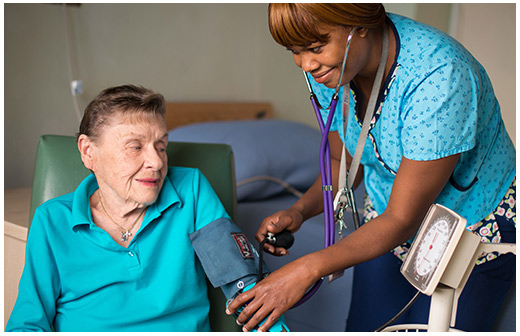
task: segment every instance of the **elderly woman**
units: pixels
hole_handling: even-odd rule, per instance
[[[25,266],[19,288],[19,296],[7,325],[8,331],[209,331],[209,305],[204,272],[208,273],[208,254],[221,265],[228,261],[237,263],[233,270],[211,269],[210,281],[221,288],[228,298],[238,294],[240,290],[254,285],[258,260],[235,258],[237,247],[229,233],[239,233],[206,178],[195,168],[168,167],[166,151],[168,140],[162,95],[141,87],[127,85],[104,90],[87,106],[80,128],[78,144],[83,164],[94,173],[84,179],[74,192],[48,201],[37,209],[28,238]],[[218,235],[219,244],[207,244]],[[281,323],[270,330],[281,331]]]

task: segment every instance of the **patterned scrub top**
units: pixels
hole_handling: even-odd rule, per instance
[[[388,14],[392,30],[396,38],[396,56],[390,74],[383,85],[385,90],[380,94],[361,161],[364,166],[364,180],[366,191],[377,213],[381,214],[386,209],[394,179],[402,157],[419,161],[434,160],[460,153],[460,158],[450,179],[435,202],[446,206],[467,219],[468,226],[474,225],[493,212],[506,193],[516,174],[516,154],[514,146],[505,129],[501,116],[500,107],[493,91],[492,85],[484,69],[462,45],[447,35],[429,26],[395,14]],[[342,104],[338,104],[330,131],[337,131],[349,152],[353,156],[363,121],[358,119],[356,112],[356,87],[352,84],[347,133],[343,133]],[[328,106],[334,90],[317,83],[311,79],[311,84],[321,105]],[[322,118],[326,121],[329,111],[322,109]]]

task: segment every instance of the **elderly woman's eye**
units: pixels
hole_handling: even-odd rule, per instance
[[[142,146],[141,148],[141,145],[135,144],[130,144],[127,148],[131,149],[132,150],[137,151],[141,150]]]

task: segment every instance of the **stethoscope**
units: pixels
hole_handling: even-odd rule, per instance
[[[333,244],[335,239],[335,231],[334,227],[335,223],[332,194],[332,185],[330,147],[328,141],[328,135],[336,108],[338,102],[339,92],[345,69],[348,53],[353,35],[357,28],[355,26],[348,35],[345,50],[340,77],[329,106],[329,114],[326,124],[324,125],[321,115],[320,109],[322,108],[318,101],[316,96],[313,91],[308,78],[308,74],[304,71],[304,75],[310,93],[310,97],[320,128],[322,136],[319,155],[320,163],[320,172],[322,184],[325,224],[325,237],[324,246],[325,248]],[[260,245],[260,265],[257,283],[263,278],[262,267],[263,253],[263,244],[268,243],[274,246],[288,248],[277,241],[281,236],[283,241],[290,241],[289,248],[292,243],[292,234],[288,231],[283,231],[275,235],[269,232],[267,236]],[[299,306],[308,300],[319,288],[323,282],[323,278],[319,279],[291,309]],[[358,217],[357,222],[360,222]]]
[[[329,114],[324,125],[320,110],[322,109],[309,81],[308,73],[304,71],[304,75],[310,94],[310,99],[317,118],[322,136],[319,156],[323,198],[325,230],[324,248],[333,245],[335,241],[335,223],[339,224],[339,234],[344,226],[344,219],[345,209],[351,208],[355,229],[359,228],[360,221],[353,190],[353,183],[363,150],[380,89],[388,54],[388,31],[384,28],[382,52],[375,78],[357,145],[349,171],[346,170],[345,151],[345,145],[343,148],[338,185],[338,192],[333,200],[333,194],[330,150],[328,136],[339,99],[339,93],[344,74],[349,50],[352,38],[358,27],[354,27],[348,36],[339,80],[328,108]],[[292,234],[288,231],[283,231],[275,235],[269,232],[260,247],[260,265],[262,265],[263,244],[268,243],[276,247],[289,248],[293,242]],[[291,309],[297,307],[307,301],[319,289],[324,279],[320,278]],[[344,104],[343,108],[344,114],[348,112],[350,104],[350,82],[343,86]],[[262,267],[260,267],[257,282],[261,281],[263,277]],[[347,117],[343,116],[344,134],[346,134]]]
[[[313,91],[308,77],[308,73],[304,71],[304,75],[310,94],[310,98],[320,129],[322,135],[319,158],[320,164],[320,172],[322,184],[325,230],[325,235],[324,248],[334,244],[335,238],[335,225],[336,219],[332,191],[333,191],[332,182],[330,148],[328,140],[328,136],[335,113],[339,98],[339,93],[345,70],[348,53],[353,35],[357,29],[355,26],[351,31],[348,36],[339,80],[328,108],[329,112],[325,125],[319,111],[323,108],[319,103],[317,97]],[[353,206],[353,213],[355,223],[359,224],[359,218],[357,214],[357,209],[354,213],[355,206]],[[351,202],[347,202],[346,205],[354,205],[355,200],[353,198]],[[350,199],[351,193],[347,193]],[[350,92],[346,92],[348,95]]]
[[[322,109],[309,81],[308,73],[304,71],[304,75],[310,94],[310,98],[320,129],[322,136],[319,156],[323,198],[325,235],[324,242],[325,248],[334,244],[335,240],[335,225],[339,223],[339,234],[345,226],[344,217],[346,208],[351,208],[355,230],[361,225],[353,189],[354,180],[360,163],[361,157],[379,93],[389,52],[388,30],[383,28],[383,41],[381,57],[364,118],[362,128],[350,168],[347,172],[345,156],[345,146],[343,146],[337,195],[333,197],[330,149],[328,137],[339,99],[339,93],[345,70],[350,45],[354,34],[358,27],[354,27],[348,35],[345,50],[340,77],[328,108],[329,112],[325,125],[322,118],[320,110]],[[343,112],[347,117],[343,116],[344,135],[346,133],[348,115],[350,104],[350,81],[343,86]],[[309,299],[318,289],[323,281],[321,277],[293,307],[297,307]]]

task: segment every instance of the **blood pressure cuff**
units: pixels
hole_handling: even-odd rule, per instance
[[[250,244],[245,235],[230,219],[220,218],[210,223],[189,235],[193,247],[198,257],[211,284],[215,287],[220,287],[227,299],[231,299],[239,292],[249,285],[257,281],[259,264],[259,255],[255,248]],[[263,269],[267,271],[267,267],[264,262]]]

